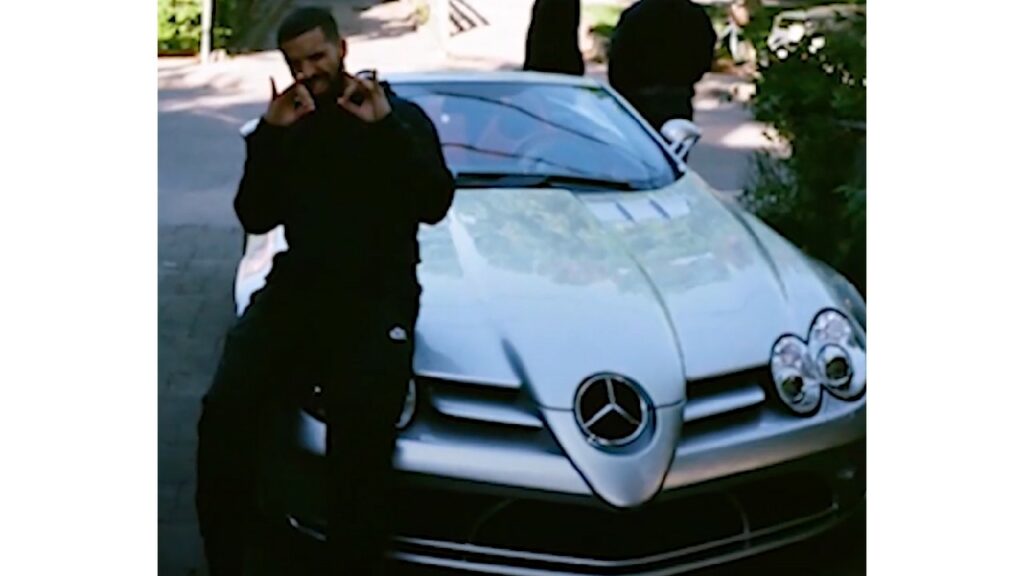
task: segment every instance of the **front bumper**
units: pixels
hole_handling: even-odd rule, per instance
[[[394,461],[405,481],[395,509],[400,511],[393,557],[408,563],[471,573],[535,576],[618,574],[657,576],[680,573],[749,556],[812,537],[829,529],[863,504],[865,469],[864,458],[865,400],[849,403],[827,398],[818,414],[808,419],[762,408],[685,425],[660,494],[637,510],[614,509],[597,498],[545,430],[477,426],[470,429],[422,426],[407,431],[400,440]],[[322,540],[326,477],[316,422],[303,417],[297,421],[299,446],[292,456],[292,465],[274,467],[282,475],[274,491],[276,503],[268,513],[312,540]]]
[[[441,490],[435,479],[409,475],[396,505],[400,535],[395,540],[392,556],[402,562],[466,573],[532,576],[603,575],[668,576],[744,558],[817,536],[860,509],[864,501],[864,443],[858,443],[795,461],[678,490],[664,492],[639,510],[615,510],[592,498],[566,498],[562,495],[520,492],[513,497],[506,488],[457,483]],[[287,515],[291,528],[315,541],[324,541],[321,523]]]

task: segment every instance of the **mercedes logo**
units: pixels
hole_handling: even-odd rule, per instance
[[[636,440],[648,426],[648,403],[636,384],[622,376],[611,374],[601,374],[590,377],[581,384],[577,392],[575,402],[575,416],[579,426],[590,443],[605,447],[617,447],[624,446]]]

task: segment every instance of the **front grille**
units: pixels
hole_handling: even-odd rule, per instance
[[[483,384],[455,382],[441,379],[419,377],[418,381],[425,390],[430,405],[434,412],[450,419],[470,421],[532,429],[542,429],[544,425],[535,407],[527,398],[525,393],[522,389],[488,386]]]
[[[754,410],[766,403],[770,397],[768,392],[771,388],[771,375],[767,368],[758,368],[716,377],[691,380],[687,382],[687,402],[684,409],[684,422],[688,423],[736,413],[747,412]]]
[[[677,491],[663,493],[639,509],[619,511],[592,499],[533,491],[495,492],[485,485],[438,483],[409,476],[395,495],[395,555],[403,561],[453,567],[474,566],[487,573],[507,573],[535,569],[574,574],[613,575],[668,572],[752,554],[813,536],[840,520],[844,513],[864,501],[863,447],[862,443],[795,462]],[[322,539],[323,523],[312,508],[308,514],[294,514],[289,518],[294,528]]]
[[[544,423],[535,405],[523,389],[493,386],[484,384],[456,382],[437,378],[417,377],[434,413],[450,420],[494,424],[535,430],[544,428]],[[771,401],[771,377],[767,368],[763,367],[720,376],[690,380],[687,384],[687,400],[684,410],[684,422],[689,423],[737,413],[748,413]]]
[[[496,511],[479,528],[470,543],[477,545],[546,554],[608,561],[638,559],[747,536],[752,532],[832,511],[833,505],[832,492],[828,485],[812,474],[786,476],[745,485],[737,490],[709,492],[681,498],[663,495],[637,510],[616,510],[605,507],[547,503],[532,501],[515,501]]]
[[[474,532],[480,522],[490,516],[493,511],[507,504],[507,499],[490,495],[467,493],[453,493],[446,491],[421,488],[414,490],[403,490],[398,495],[395,510],[398,516],[397,521],[402,536],[409,538],[439,539],[445,541],[467,543],[472,541]]]
[[[563,556],[584,557],[600,560],[616,560],[654,555],[668,551],[692,546],[742,533],[743,523],[731,500],[724,494],[710,494],[703,497],[665,502],[652,502],[642,510],[616,511],[604,508],[563,505],[525,501],[514,502],[496,513],[477,533],[473,543],[484,546]]]
[[[809,474],[789,475],[762,481],[756,484],[741,486],[731,491],[744,512],[750,530],[755,531],[786,523],[799,518],[810,517],[832,507],[835,500],[832,490],[826,484],[816,481],[815,477]]]

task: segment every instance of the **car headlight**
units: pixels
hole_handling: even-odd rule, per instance
[[[819,377],[830,393],[844,400],[849,400],[860,396],[866,386],[866,355],[863,343],[863,334],[841,313],[835,310],[824,310],[814,319],[809,336],[809,348],[815,359],[814,367]]]
[[[794,335],[783,335],[772,348],[771,371],[777,395],[786,406],[797,414],[810,415],[819,408],[823,388],[836,397],[843,400],[852,400],[862,396],[866,387],[866,353],[864,345],[865,335],[862,329],[837,310],[828,309],[819,313],[813,320],[806,341]]]
[[[812,342],[816,341],[820,343],[843,344],[847,343],[851,338],[853,331],[849,321],[843,315],[836,311],[832,310],[825,310],[818,315],[812,324],[810,338]]]
[[[819,407],[821,400],[821,383],[815,376],[814,371],[808,369],[807,363],[808,353],[807,345],[796,336],[788,335],[779,339],[773,348],[771,362],[771,370],[777,394],[786,406],[797,414],[806,415],[814,413]]]
[[[414,379],[409,379],[408,388],[402,410],[395,424],[397,429],[404,429],[410,424],[415,414],[417,403],[417,387]],[[310,394],[306,399],[302,406],[303,410],[322,422],[327,422],[324,394],[323,388],[319,385],[313,385]]]

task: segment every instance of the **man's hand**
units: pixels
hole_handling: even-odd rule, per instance
[[[378,81],[376,71],[371,71],[369,79],[353,76],[346,76],[346,86],[342,94],[337,101],[339,106],[365,122],[372,123],[383,119],[391,113],[391,106],[385,93]]]
[[[300,118],[315,110],[315,103],[307,88],[301,83],[301,78],[297,78],[295,83],[282,93],[278,93],[275,81],[271,76],[272,97],[267,111],[263,117],[270,125],[283,127],[291,125]]]

